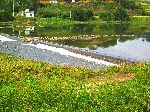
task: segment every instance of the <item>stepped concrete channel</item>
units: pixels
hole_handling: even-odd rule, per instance
[[[61,65],[65,66],[64,65],[76,67],[84,67],[92,69],[100,69],[104,68],[108,66],[118,66],[112,62],[106,61],[101,59],[97,59],[93,57],[86,55],[79,54],[76,52],[70,52],[73,51],[72,49],[69,51],[70,48],[65,48],[58,45],[49,44],[45,42],[41,41],[34,41],[29,43],[25,43],[21,41],[20,37],[7,35],[8,34],[0,34],[0,52],[17,56],[22,57],[36,61],[40,61],[52,64]]]

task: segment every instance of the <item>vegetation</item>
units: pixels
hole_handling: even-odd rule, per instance
[[[14,19],[14,17],[8,12],[4,10],[0,10],[0,21],[2,22],[13,21]]]
[[[0,53],[0,111],[4,112],[19,111],[71,111],[69,112],[78,111],[98,111],[119,112],[121,111],[126,112],[137,111],[150,112],[150,64],[123,65],[120,67],[111,67],[101,70],[90,70],[86,68],[74,68],[66,66],[61,66],[51,65],[40,62],[36,62]],[[147,13],[143,12],[140,6],[131,1],[125,0],[115,0],[115,3],[109,4],[101,0],[85,4],[81,3],[65,4],[53,4],[47,5],[37,4],[37,0],[15,0],[15,12],[18,13],[26,8],[35,9],[37,18],[33,19],[23,18],[25,17],[16,16],[14,22],[12,23],[14,26],[19,25],[26,26],[33,25],[50,26],[57,28],[59,27],[57,31],[47,31],[43,28],[34,31],[42,32],[44,36],[55,34],[57,36],[60,32],[71,36],[72,32],[76,34],[85,34],[85,31],[92,35],[93,29],[92,24],[107,23],[108,20],[115,21],[124,21],[129,20],[129,15],[136,15],[139,17],[131,17],[132,24],[131,25],[132,29],[126,33],[132,34],[133,29],[137,28],[137,24],[141,26],[141,30],[150,24],[150,19],[138,15],[146,15]],[[14,19],[12,16],[12,0],[3,0],[0,7],[0,21],[11,21]],[[105,24],[96,28],[104,35],[106,31],[110,31],[112,35],[119,33],[120,34],[124,34],[127,30],[129,26],[128,24],[111,24],[114,30],[110,30],[108,24]],[[95,39],[86,41],[92,44],[97,42],[100,46],[107,47],[105,44],[100,44],[106,40],[102,38],[98,40]],[[111,36],[110,39],[112,47],[118,40]],[[93,23],[86,26],[84,24],[78,25],[79,21],[85,21],[81,23]],[[79,45],[86,46],[86,43],[80,40]],[[123,38],[119,41],[126,41],[128,38]],[[100,16],[100,18],[94,19],[93,16]],[[62,30],[64,26],[67,26],[67,30]],[[90,49],[96,49],[91,44]],[[76,44],[75,40],[73,44]],[[68,26],[73,26],[72,28]],[[83,30],[78,31],[79,29]],[[129,39],[135,38],[133,37]]]
[[[76,4],[53,4],[55,5],[45,6],[44,6],[40,8],[39,9],[36,14],[38,16],[36,17],[43,18],[54,18],[52,17],[66,19],[70,19],[78,21],[85,21],[91,19],[93,16],[93,12],[89,10],[84,10],[86,9],[81,8],[79,4],[78,5]]]
[[[41,18],[37,19],[36,23],[37,25],[46,26],[59,27],[69,26],[74,24],[78,23],[78,22],[66,19],[58,18]]]
[[[104,20],[111,21],[109,20],[121,21],[125,21],[129,20],[129,16],[125,10],[121,8],[117,8],[119,9],[113,10],[115,11],[110,13],[110,12],[105,13],[101,13],[100,16],[101,19]]]
[[[57,18],[55,17],[60,18],[67,19],[65,18],[69,19],[70,15],[69,11],[65,11],[64,9],[59,9],[59,5],[55,6],[57,7],[52,6],[51,8],[51,6],[47,7],[43,7],[38,10],[36,14],[37,17],[40,18],[50,18],[54,17]]]
[[[70,19],[78,21],[84,21],[91,20],[92,17],[101,15],[101,19],[106,20],[118,20],[120,21],[127,20],[125,16],[125,19],[122,19],[124,16],[121,18],[118,16],[121,14],[116,14],[116,10],[117,12],[119,8],[120,10],[121,8],[120,13],[123,15],[145,15],[148,13],[144,12],[144,11],[141,6],[136,4],[134,1],[126,0],[114,0],[114,2],[112,3],[108,3],[102,0],[93,1],[89,3],[79,3],[81,2],[75,3],[63,3],[53,4],[49,4],[43,5],[45,4],[38,4],[40,3],[36,0],[14,0],[15,10],[15,15],[17,16],[23,11],[26,9],[34,10],[36,14],[35,13],[36,17],[41,18],[51,18],[56,17],[54,18]],[[3,0],[3,2],[1,6],[0,5],[0,10],[7,12],[11,15],[13,10],[12,8],[13,0]],[[5,17],[6,19],[8,15],[4,15]],[[1,21],[4,21],[2,18]]]
[[[72,16],[73,20],[80,21],[86,21],[92,18],[93,16],[93,12],[89,10],[83,11],[85,10],[77,9],[72,11]]]
[[[65,66],[61,67],[53,65],[49,65],[41,62],[34,62],[20,58],[15,57],[3,54],[0,54],[0,111],[54,111],[119,111],[117,112],[123,111],[127,112],[134,111],[143,111],[147,112],[150,111],[150,65],[146,64],[131,65],[119,67],[113,67],[102,70],[95,71],[82,68],[73,68]]]
[[[142,8],[133,1],[125,0],[115,0],[115,2],[119,4],[124,8],[130,10],[135,10],[140,9]]]
[[[120,8],[118,8],[114,13],[114,20],[122,21],[129,20],[129,16],[126,12],[126,11]]]

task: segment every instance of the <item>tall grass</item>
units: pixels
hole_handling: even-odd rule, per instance
[[[83,68],[73,68],[65,66],[61,67],[59,66],[51,65],[40,62],[34,62],[20,58],[15,57],[3,54],[0,54],[0,112],[7,111],[9,112],[14,111],[61,111],[66,111],[70,112],[77,111],[91,111],[100,112],[106,111],[110,112],[117,111],[129,112],[134,111],[142,111],[146,112],[150,111],[150,65],[148,64],[131,65],[119,67],[114,67],[95,71]],[[128,80],[123,77],[130,77]]]

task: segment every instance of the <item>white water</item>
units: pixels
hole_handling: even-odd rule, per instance
[[[117,66],[117,65],[103,60],[99,60],[94,58],[92,58],[88,56],[86,56],[79,54],[74,53],[69,51],[62,48],[58,48],[46,45],[42,44],[36,44],[38,45],[30,44],[25,44],[23,45],[33,46],[37,48],[42,49],[49,50],[53,52],[56,52],[62,55],[70,56],[78,58],[87,60],[88,61],[94,62],[98,64],[102,64],[108,66]]]
[[[0,36],[0,41],[3,42],[11,41],[15,41],[17,40],[13,40],[1,35]]]

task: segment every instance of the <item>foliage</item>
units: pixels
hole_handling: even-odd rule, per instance
[[[105,12],[100,14],[100,18],[103,20],[113,20],[113,14],[109,12]]]
[[[12,16],[13,15],[8,12],[4,10],[0,10],[0,22],[2,22],[13,21],[14,19],[14,17]]]
[[[54,17],[61,18],[66,19],[64,18],[69,18],[69,12],[59,9],[54,9],[56,8],[53,9],[49,7],[44,7],[42,8],[41,8],[37,11],[36,16],[42,18],[50,18]]]
[[[114,13],[114,20],[124,21],[125,20],[129,20],[129,16],[126,11],[121,8],[118,8]]]
[[[13,9],[12,11],[13,7],[13,1],[14,1],[14,3],[15,9],[14,7],[15,12],[23,11],[28,8],[36,10],[35,9],[37,8],[35,6],[37,2],[34,0],[2,0],[1,2],[2,2],[0,6],[0,9],[3,10],[8,11],[6,12],[12,13]]]
[[[38,62],[34,62],[27,60],[10,56],[4,54],[0,54],[0,111],[62,111],[96,111],[114,111],[119,112],[123,111],[127,112],[136,111],[143,111],[147,112],[150,111],[150,89],[150,64],[142,64],[108,68],[104,70],[94,71],[82,68],[73,68],[65,66],[61,67],[53,65],[49,65],[44,63]],[[117,77],[128,75],[132,76],[131,80],[120,82]]]
[[[12,0],[1,0],[0,10],[7,11],[8,13],[12,13],[12,8],[13,10],[12,5]]]
[[[137,5],[134,1],[126,0],[115,0],[115,2],[120,4],[120,5],[124,7],[122,8],[125,8],[129,10],[135,10],[140,8],[141,7]]]
[[[67,19],[71,18],[69,17],[72,16],[73,20],[81,21],[85,21],[93,17],[93,12],[89,10],[84,10],[77,8],[72,7],[71,9],[68,8],[72,6],[68,6],[60,5],[59,4],[57,5],[45,7],[39,9],[36,14],[38,16],[36,17],[46,18],[50,18],[55,17],[60,18]],[[71,12],[71,16],[70,14]]]
[[[89,10],[75,9],[77,10],[73,10],[72,12],[72,16],[73,20],[80,21],[86,21],[92,18],[93,16],[93,12]]]
[[[121,8],[117,8],[115,11],[110,13],[111,12],[105,12],[100,14],[100,18],[104,20],[116,20],[114,21],[118,20],[116,21],[122,21],[129,20],[129,16],[126,11]]]
[[[75,21],[70,20],[66,19],[58,18],[52,17],[54,18],[41,18],[37,19],[36,23],[37,25],[46,26],[57,27],[61,27],[68,26],[78,23]]]

